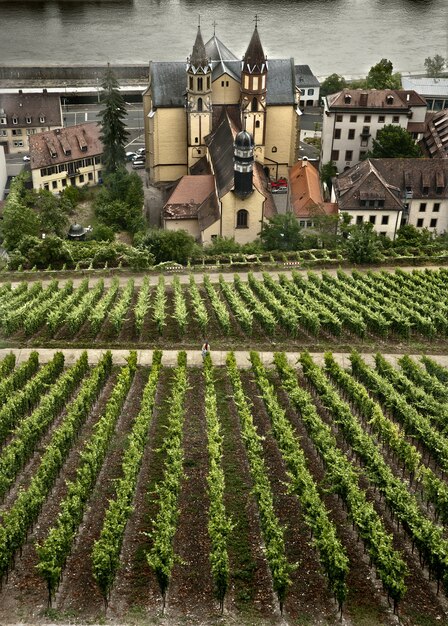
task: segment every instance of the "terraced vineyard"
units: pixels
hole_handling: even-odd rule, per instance
[[[2,500],[0,512],[0,623],[33,622],[46,616],[92,623],[107,620],[122,623],[131,617],[152,620],[163,612],[180,623],[187,615],[198,623],[219,623],[222,609],[234,623],[334,624],[341,612],[348,624],[396,624],[396,613],[405,625],[448,623],[448,414],[447,371],[428,356],[418,361],[403,355],[396,367],[378,353],[373,367],[353,351],[350,370],[344,370],[330,352],[320,366],[304,351],[298,363],[290,363],[280,351],[268,369],[254,351],[247,369],[238,369],[233,353],[228,352],[226,366],[218,369],[208,357],[202,368],[189,367],[185,352],[178,352],[177,368],[162,367],[161,353],[155,349],[151,368],[137,367],[133,351],[123,367],[114,366],[108,352],[92,367],[84,354],[68,368],[60,352],[45,366],[34,353],[19,367],[11,355],[0,362],[0,493]],[[105,307],[109,314],[127,307],[135,294],[131,284]],[[237,281],[229,298],[235,308],[252,298]],[[158,300],[159,313],[164,302],[162,286],[157,295],[146,288],[138,302]],[[412,279],[434,285],[445,279],[443,272],[429,279],[424,271]],[[91,296],[90,315],[103,296],[85,288],[83,293]],[[250,281],[252,292],[262,297],[263,287]],[[268,299],[256,309],[260,320]],[[19,287],[16,300],[29,291]],[[58,290],[52,286],[52,303]]]
[[[414,341],[430,346],[436,337],[439,344],[445,345],[448,333],[448,270],[417,270],[409,272],[398,269],[394,272],[338,272],[334,276],[328,272],[303,274],[293,270],[290,279],[281,274],[277,280],[267,273],[258,278],[250,272],[246,283],[239,275],[220,277],[219,283],[212,283],[207,275],[191,277],[188,285],[181,285],[177,277],[170,286],[160,277],[158,285],[150,285],[147,278],[138,289],[131,280],[121,287],[115,278],[107,288],[102,280],[90,286],[86,278],[76,289],[70,280],[61,285],[55,280],[44,286],[40,281],[30,285],[24,283],[14,288],[7,284],[0,287],[0,335],[21,344],[56,346],[68,341],[73,345],[156,346],[164,347],[173,342],[182,347],[196,347],[201,337],[207,337],[214,345],[218,341],[227,346],[268,346],[275,342],[279,345],[298,346],[315,346],[317,342],[338,345],[374,345],[379,347],[386,342]]]

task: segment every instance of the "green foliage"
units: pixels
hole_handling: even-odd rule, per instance
[[[124,121],[127,115],[127,112],[124,100],[119,90],[119,84],[109,63],[102,84],[103,94],[102,92],[101,100],[103,107],[99,114],[101,121],[101,132],[100,137],[103,144],[103,156],[102,158],[106,172],[111,173],[115,172],[125,165],[125,144],[127,143],[128,135]]]
[[[336,93],[344,89],[347,85],[345,78],[335,73],[334,73],[329,76],[321,83],[320,90],[320,96],[323,97],[330,94]]]
[[[382,246],[378,236],[375,232],[372,223],[368,222],[363,222],[362,224],[358,224],[351,227],[348,239],[345,242],[345,246],[349,260],[354,263],[359,264],[372,263],[380,260]]]
[[[410,224],[407,224],[402,226],[398,229],[396,237],[394,241],[394,246],[397,247],[405,246],[420,247],[430,244],[433,239],[431,232],[427,229],[418,229],[414,226]]]
[[[144,224],[142,213],[144,198],[143,186],[141,178],[134,172],[130,174],[124,169],[120,169],[106,177],[103,186],[97,195],[94,205],[95,213],[97,217],[102,223],[107,225],[114,230],[126,230],[132,233],[137,232],[143,228]]]
[[[105,224],[99,223],[93,227],[92,231],[87,235],[87,240],[106,242],[113,242],[115,239],[115,234],[113,229]]]
[[[61,266],[62,264],[71,260],[70,247],[68,242],[56,236],[48,236],[43,239],[36,237],[27,236],[22,238],[18,245],[17,249],[26,261],[26,266],[31,267],[35,266],[42,269],[50,265],[53,267]]]
[[[136,244],[138,248],[146,249],[154,255],[156,263],[171,261],[186,265],[190,258],[200,255],[200,249],[194,238],[190,234],[183,230],[172,231],[159,229],[151,229],[136,238]]]
[[[1,231],[3,238],[3,246],[8,250],[14,250],[24,235],[39,236],[39,220],[35,212],[24,203],[26,176],[21,174],[14,179],[11,185],[11,189],[4,206],[3,213],[3,219],[1,223]]]
[[[336,166],[333,161],[326,162],[328,163],[323,164],[321,168],[320,175],[322,182],[326,184],[330,190],[332,186],[331,182],[332,178],[336,175],[338,171]]]
[[[303,248],[303,235],[298,221],[292,212],[287,212],[289,213],[276,215],[269,219],[269,223],[263,227],[260,236],[263,246],[267,250],[298,250]]]
[[[366,87],[369,89],[401,89],[401,76],[397,73],[393,74],[393,63],[389,60],[384,58],[370,69],[366,79]]]
[[[433,57],[427,57],[424,62],[425,70],[426,68],[426,73],[428,77],[435,78],[440,77],[443,73],[444,69],[447,64],[447,59],[438,54]]]
[[[48,190],[38,190],[35,206],[37,210],[41,231],[47,234],[52,234],[61,237],[66,237],[68,229],[68,220],[67,213],[61,205],[60,199]]]
[[[422,152],[420,148],[415,142],[411,134],[405,129],[399,126],[393,124],[386,125],[378,131],[376,139],[373,139],[373,147],[368,156],[372,158],[418,158],[422,156]]]

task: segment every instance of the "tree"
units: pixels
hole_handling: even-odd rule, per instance
[[[425,67],[427,76],[432,78],[436,78],[441,76],[447,62],[445,58],[438,54],[433,57],[427,57],[424,62]]]
[[[263,227],[260,236],[263,246],[267,250],[282,250],[289,251],[302,249],[304,240],[298,220],[293,213],[289,213],[276,215],[269,219],[269,223]]]
[[[3,213],[3,219],[1,223],[1,230],[3,237],[3,246],[8,250],[13,250],[24,236],[28,235],[35,236],[39,236],[39,220],[34,210],[25,204],[26,189],[25,188],[26,175],[19,174],[12,183],[10,192],[4,206]]]
[[[418,248],[430,244],[433,240],[433,234],[426,228],[421,230],[410,224],[407,224],[402,226],[398,229],[394,243],[395,247],[409,246]]]
[[[143,235],[139,234],[135,243],[138,248],[147,250],[154,256],[156,263],[171,261],[186,265],[189,259],[200,255],[200,249],[193,236],[183,230],[177,230],[173,231],[158,229],[151,229]]]
[[[124,99],[119,91],[119,84],[109,63],[102,84],[103,91],[101,99],[104,108],[100,111],[101,123],[102,127],[100,137],[103,144],[103,161],[106,172],[110,173],[115,172],[125,165],[125,147],[128,138],[128,134],[123,120],[127,115]]]
[[[369,154],[370,158],[418,158],[422,156],[421,148],[415,142],[411,134],[405,129],[397,125],[389,124],[380,129],[377,134],[377,138],[373,140],[373,147]]]
[[[144,200],[144,196],[142,180],[136,172],[130,174],[124,169],[119,169],[117,172],[107,175],[103,186],[100,190],[96,198],[94,207],[96,216],[102,223],[107,225],[116,230],[126,230],[132,233],[138,232],[144,228],[144,222],[142,212]]]
[[[68,225],[68,220],[66,212],[61,204],[60,199],[47,190],[40,190],[37,195],[36,204],[41,231],[46,234],[53,234],[59,237],[64,237],[67,235]]]
[[[321,83],[320,92],[320,96],[323,97],[330,94],[336,93],[343,90],[347,85],[345,78],[335,73],[334,73],[329,76]]]
[[[326,184],[330,191],[332,186],[331,180],[336,175],[338,171],[334,161],[330,161],[324,164],[323,164],[321,168],[320,175],[322,182]]]
[[[359,264],[363,264],[374,263],[380,260],[382,245],[378,235],[374,232],[372,223],[368,222],[361,223],[350,227],[349,237],[345,241],[345,246],[349,261]]]
[[[390,60],[383,58],[380,62],[370,68],[369,72],[366,79],[366,85],[368,89],[397,89],[401,88],[401,76],[397,73],[393,75],[393,65]]]

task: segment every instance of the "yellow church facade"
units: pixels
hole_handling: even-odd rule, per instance
[[[234,123],[251,134],[254,141],[254,159],[262,164],[270,179],[286,177],[288,170],[297,160],[299,135],[299,90],[295,83],[295,68],[293,59],[266,59],[256,27],[253,35],[242,61],[235,55],[214,35],[204,46],[199,28],[193,52],[187,62],[150,62],[149,87],[143,95],[147,165],[150,180],[154,183],[173,181],[190,173],[195,164],[206,156],[207,148],[205,139],[218,125],[223,109],[226,109]]]

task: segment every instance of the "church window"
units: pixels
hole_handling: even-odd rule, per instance
[[[265,82],[266,78],[263,74],[261,81],[261,86],[263,90],[265,87]]]
[[[248,211],[244,209],[242,209],[237,212],[237,220],[236,227],[239,228],[248,228]]]
[[[244,77],[244,88],[247,89],[248,89],[249,85],[249,78],[246,74]]]
[[[203,89],[203,79],[204,78],[200,77],[198,79],[198,91],[202,91]]]
[[[207,77],[207,89],[210,89],[210,77]]]
[[[277,152],[277,147],[275,146],[272,147],[272,152],[275,153]]]
[[[259,81],[258,77],[253,77],[253,89],[256,90],[258,89],[258,79]]]
[[[189,89],[192,90],[193,90],[193,78],[191,75],[189,78]]]
[[[201,112],[203,111],[203,102],[202,98],[199,98],[198,101],[198,111]]]
[[[255,125],[256,128],[259,128],[260,126],[260,121],[258,120],[256,120]]]
[[[196,144],[199,143],[199,138],[197,137],[195,137],[195,142]]]
[[[252,100],[251,110],[253,111],[257,111],[258,109],[258,105],[257,98],[254,97]]]

